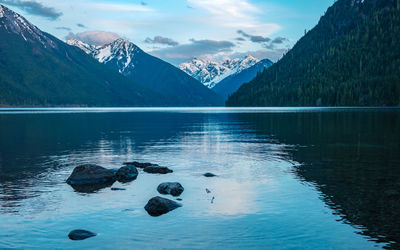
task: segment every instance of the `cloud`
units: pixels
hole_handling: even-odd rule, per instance
[[[57,30],[63,30],[70,31],[71,29],[67,27],[56,27]]]
[[[63,13],[56,10],[54,8],[45,6],[41,3],[34,1],[9,0],[0,0],[0,3],[7,5],[16,7],[21,9],[30,14],[40,16],[51,20],[55,20],[59,18],[59,17],[63,15]]]
[[[263,21],[265,14],[264,12],[265,8],[264,3],[262,8],[252,3],[248,0],[187,0],[187,2],[190,6],[194,6],[198,12],[203,11],[207,13],[201,17],[200,21],[209,25],[222,27],[236,30],[239,29],[251,31],[254,33],[261,34],[268,36],[280,30],[281,26],[275,23],[266,23]]]
[[[206,10],[216,16],[232,19],[241,18],[248,18],[250,13],[260,13],[260,10],[258,8],[251,4],[246,0],[188,0],[188,2],[192,7],[192,5],[197,6]]]
[[[112,32],[98,31],[87,31],[85,32],[79,33],[73,34],[75,33],[70,32],[66,37],[67,40],[71,39],[75,39],[91,45],[95,45],[99,46],[110,43],[121,37],[117,34]]]
[[[244,37],[249,38],[249,40],[255,43],[263,43],[271,41],[271,39],[270,38],[257,35],[251,35],[241,30],[239,30],[236,32]]]
[[[87,27],[83,24],[79,23],[75,25],[79,26],[78,27],[82,28],[86,28]]]
[[[280,44],[290,41],[286,38],[282,37],[278,37],[276,38],[271,42],[274,44]]]
[[[189,60],[195,57],[201,58],[206,56],[213,55],[223,52],[231,52],[233,47],[235,47],[235,44],[229,41],[204,40],[200,40],[190,39],[190,43],[180,45],[152,51],[151,54],[176,65]]]
[[[150,12],[155,11],[145,5],[141,4],[129,4],[109,3],[91,3],[88,7],[99,11],[116,12]]]
[[[241,41],[245,41],[245,39],[241,37],[238,37],[234,40]]]
[[[152,39],[148,37],[147,37],[144,42],[150,44],[160,44],[172,46],[176,46],[180,44],[179,43],[170,38],[168,38],[160,36],[156,36]]]

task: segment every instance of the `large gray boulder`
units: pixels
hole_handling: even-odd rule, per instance
[[[115,174],[115,170],[107,169],[97,165],[91,164],[85,164],[87,165],[76,166],[69,178],[67,179],[67,183],[71,185],[79,185],[98,184],[113,183],[116,179]]]
[[[69,233],[68,236],[71,240],[83,240],[92,237],[96,236],[96,233],[95,233],[85,230],[77,229],[79,230],[74,230]]]
[[[176,197],[176,196],[180,196],[181,194],[184,190],[183,186],[180,183],[176,182],[164,182],[166,183],[162,183],[157,187],[157,191],[161,194],[169,194]]]
[[[135,180],[139,174],[137,168],[134,166],[125,166],[118,169],[118,170],[115,174],[116,179],[120,182],[127,182]]]
[[[159,216],[167,213],[177,208],[182,206],[181,204],[171,200],[157,196],[150,199],[144,208],[148,213],[149,215],[154,216]]]
[[[156,166],[148,166],[143,169],[143,171],[147,173],[158,174],[166,174],[174,172],[170,169],[166,167]]]

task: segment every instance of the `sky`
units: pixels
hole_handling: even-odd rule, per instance
[[[63,0],[0,0],[0,3],[19,13],[41,29],[63,40],[74,38],[95,45],[103,45],[119,38],[127,39],[149,53],[175,65],[197,58],[220,60],[251,55],[259,59],[267,58],[276,61],[301,38],[305,31],[313,28],[329,6],[333,4],[334,0],[157,0]]]

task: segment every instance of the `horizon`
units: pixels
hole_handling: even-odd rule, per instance
[[[267,58],[275,62],[301,38],[305,31],[313,28],[326,10],[334,1],[326,0],[316,3],[310,0],[303,1],[299,3],[288,0],[284,1],[236,0],[232,1],[222,0],[215,1],[185,0],[172,1],[172,5],[165,2],[151,1],[87,1],[83,2],[74,0],[67,3],[60,1],[41,1],[0,0],[1,4],[20,14],[40,29],[55,36],[61,40],[76,39],[92,45],[104,45],[117,39],[122,38],[130,41],[148,53],[177,66],[194,58],[220,61],[228,57],[232,59],[250,55],[260,60]]]

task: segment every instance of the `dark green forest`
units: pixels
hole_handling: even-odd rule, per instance
[[[315,28],[306,33],[297,43],[282,59],[259,75],[249,83],[245,84],[226,101],[227,106],[400,106],[400,0],[340,0],[330,7]]]

